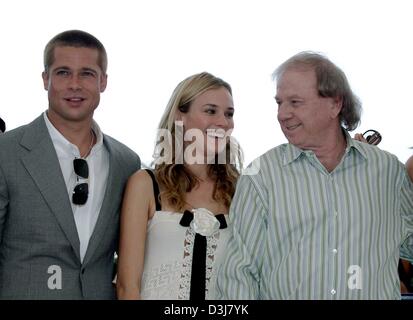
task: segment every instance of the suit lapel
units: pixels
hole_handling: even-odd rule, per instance
[[[80,262],[80,243],[71,206],[65,183],[54,147],[46,126],[44,122],[43,115],[31,123],[28,127],[20,142],[22,146],[30,151],[22,159],[23,164],[34,181],[41,193],[50,209],[54,214],[60,226],[67,238]]]
[[[94,230],[90,239],[84,259],[83,264],[86,265],[95,252],[108,226],[108,222],[112,221],[112,217],[118,212],[118,208],[120,204],[121,199],[117,199],[118,194],[122,195],[122,175],[121,177],[122,168],[118,160],[115,150],[108,140],[104,136],[104,142],[109,154],[109,170],[105,193],[102,205]]]

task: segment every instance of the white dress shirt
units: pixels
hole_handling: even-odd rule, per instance
[[[69,196],[80,242],[80,255],[82,263],[86,252],[89,241],[95,227],[103,201],[106,188],[109,169],[109,154],[103,143],[103,135],[97,123],[93,120],[92,128],[96,137],[96,143],[91,150],[89,154],[85,159],[87,161],[89,169],[89,179],[85,180],[80,177],[78,182],[77,177],[74,171],[73,160],[81,157],[78,147],[67,140],[53,125],[47,117],[47,112],[43,112],[46,125],[56,151]],[[77,183],[88,182],[89,186],[89,192],[87,202],[83,205],[76,205],[72,203],[72,194]]]

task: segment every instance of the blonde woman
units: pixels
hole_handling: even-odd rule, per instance
[[[117,289],[118,299],[185,299],[196,300],[213,299],[215,295],[215,282],[217,269],[224,254],[229,231],[230,220],[228,214],[240,168],[240,151],[230,137],[234,124],[233,120],[234,110],[231,86],[223,80],[205,72],[188,77],[177,86],[172,95],[160,123],[154,159],[155,170],[141,170],[131,177],[126,188],[121,219],[121,229]]]

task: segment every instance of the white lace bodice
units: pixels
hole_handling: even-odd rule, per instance
[[[194,239],[196,234],[192,227],[184,227],[179,224],[183,214],[179,213],[163,211],[156,211],[154,216],[148,223],[146,245],[145,250],[144,271],[142,276],[141,291],[141,295],[142,299],[170,299],[172,300],[179,299],[189,300]],[[206,275],[206,299],[215,299],[216,283],[216,276],[217,270],[224,256],[227,241],[229,236],[230,222],[228,215],[224,215],[229,228],[220,229],[210,236],[206,236],[207,242]]]

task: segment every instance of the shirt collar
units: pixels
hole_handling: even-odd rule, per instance
[[[285,150],[284,154],[283,165],[285,166],[295,161],[301,156],[310,157],[314,157],[314,152],[310,150],[304,150],[299,148],[292,144],[289,143],[285,145]],[[343,129],[344,134],[346,139],[346,149],[344,155],[345,156],[353,150],[361,155],[364,159],[368,158],[365,150],[363,147],[364,142],[355,141],[350,135],[347,130]]]
[[[346,154],[352,150],[354,150],[360,154],[364,159],[367,159],[367,155],[365,147],[367,144],[368,143],[358,141],[352,138],[351,137],[347,130],[345,130],[343,129],[344,132],[346,137],[347,143],[347,145],[345,153]]]
[[[80,157],[80,154],[77,146],[73,144],[64,137],[54,126],[49,119],[47,115],[47,110],[43,114],[43,115],[47,128],[53,143],[55,147],[63,150],[67,153],[71,155],[71,156]],[[96,152],[100,151],[103,146],[103,134],[100,128],[94,119],[92,122],[92,130],[94,131],[96,138],[96,142],[91,151],[89,156],[96,153]]]

